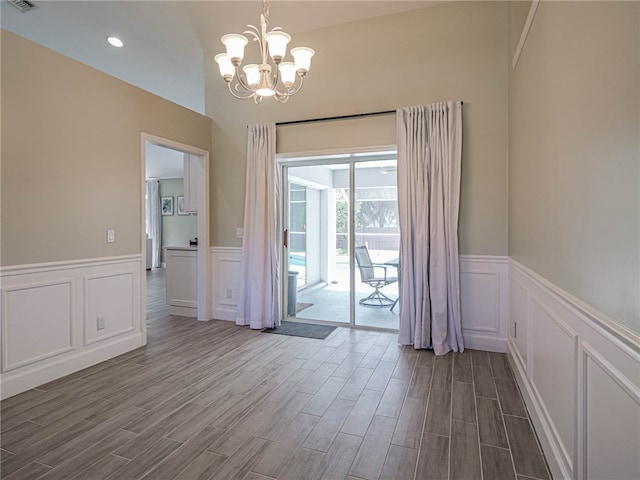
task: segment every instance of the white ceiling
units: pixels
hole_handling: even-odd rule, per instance
[[[159,179],[182,178],[184,169],[184,153],[156,145],[147,142],[146,149],[146,179]]]
[[[244,32],[246,24],[258,24],[262,7],[260,0],[210,1],[112,1],[90,0],[79,1],[43,0],[29,0],[39,8],[23,14],[6,1],[2,0],[0,10],[2,28],[29,39],[146,90],[204,114],[205,61],[212,62],[214,54],[223,50],[219,39],[224,33]],[[388,14],[420,8],[442,2],[417,0],[409,1],[286,1],[272,0],[270,11],[271,27],[279,26],[291,34]],[[120,49],[109,46],[106,42],[107,35],[117,35],[126,45]]]

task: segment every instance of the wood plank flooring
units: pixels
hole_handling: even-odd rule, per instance
[[[169,315],[169,307],[166,301],[166,269],[162,268],[157,268],[146,271],[146,294],[147,316],[147,321],[149,322]]]
[[[107,479],[111,480],[158,479],[264,479],[482,479],[551,478],[505,355],[478,351],[435,357],[432,352],[397,346],[395,334],[338,328],[325,340],[269,335],[221,321],[201,322],[188,318],[165,316],[148,323],[148,345],[1,402],[1,478],[6,479]]]

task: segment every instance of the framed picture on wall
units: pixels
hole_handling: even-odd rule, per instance
[[[189,215],[190,213],[185,211],[185,201],[184,196],[177,196],[177,214],[180,215]]]
[[[174,197],[172,196],[167,196],[165,197],[161,197],[161,203],[162,215],[164,216],[173,215],[174,213]]]

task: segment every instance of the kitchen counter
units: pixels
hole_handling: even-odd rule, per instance
[[[181,246],[171,246],[169,247],[164,247],[166,252],[166,288],[167,302],[171,315],[176,315],[193,317],[197,317],[197,247]]]
[[[197,246],[167,246],[169,247],[164,247],[167,251],[171,250],[186,251],[195,251],[197,250]]]

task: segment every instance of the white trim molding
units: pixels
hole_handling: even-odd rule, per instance
[[[554,477],[578,479],[597,478],[640,478],[640,464],[637,453],[640,449],[640,346],[637,335],[511,258],[509,264],[510,302],[508,355]]]
[[[197,318],[201,321],[207,321],[212,318],[209,314],[211,309],[210,284],[211,275],[210,266],[210,218],[209,214],[210,204],[210,189],[209,184],[210,180],[210,156],[209,151],[144,132],[140,136],[140,170],[141,176],[140,193],[141,205],[145,204],[146,186],[145,188],[146,150],[147,143],[153,144],[195,156],[196,160],[192,165],[195,169],[197,184],[197,235],[198,241],[197,254],[198,260],[196,265],[197,273]],[[145,208],[141,208],[140,213],[141,243],[142,257],[146,259]],[[146,318],[146,305],[142,301],[141,308],[141,317]],[[146,343],[146,329],[142,330],[145,345]],[[143,282],[143,294],[146,289]],[[147,278],[143,278],[144,283]]]
[[[121,257],[99,258],[5,267],[0,270],[2,288],[0,292],[2,341],[0,345],[2,362],[0,375],[1,393],[3,399],[103,361],[143,345],[141,310],[140,302],[143,295],[141,273],[146,271],[142,255],[127,255]]]
[[[540,0],[533,0],[531,3],[530,9],[523,28],[512,62],[512,68],[515,69],[517,65],[523,50],[525,43],[533,22]]]
[[[27,273],[38,273],[49,272],[59,270],[70,270],[74,268],[81,268],[114,265],[138,261],[142,258],[140,254],[127,255],[112,257],[103,257],[92,259],[80,259],[60,261],[32,264],[4,266],[0,267],[0,277],[5,278],[14,275],[23,275]]]

